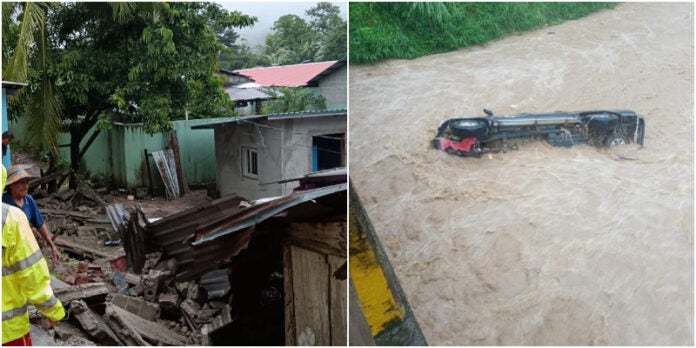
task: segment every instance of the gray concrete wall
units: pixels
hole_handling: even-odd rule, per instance
[[[319,88],[321,89],[321,93],[326,99],[327,109],[345,109],[347,106],[347,67],[345,64],[344,66],[319,81]]]
[[[269,183],[289,178],[299,177],[312,171],[312,136],[346,132],[346,116],[341,117],[326,117],[270,121],[254,121],[270,128],[242,123],[215,130],[215,140],[217,169],[216,174],[219,193],[223,196],[236,194],[251,200],[260,198],[284,195],[289,193],[299,184],[295,182],[283,184]],[[242,175],[242,146],[256,148],[258,155],[258,170],[259,174],[257,179],[249,178]]]

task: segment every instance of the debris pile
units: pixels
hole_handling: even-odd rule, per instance
[[[118,204],[105,206],[88,194],[78,194],[68,190],[44,196],[37,201],[56,235],[55,242],[70,257],[54,267],[54,272],[66,285],[53,288],[68,312],[67,319],[60,322],[50,332],[59,345],[275,345],[294,344],[288,333],[295,329],[294,319],[285,318],[287,313],[317,312],[316,308],[294,308],[291,299],[285,300],[286,289],[294,283],[288,277],[314,271],[291,263],[290,246],[296,245],[319,255],[320,267],[327,267],[324,259],[331,260],[326,279],[340,279],[333,276],[345,262],[345,234],[346,184],[332,185],[328,183],[283,197],[252,202],[237,196],[228,196],[155,221],[150,221],[137,203],[130,211]],[[298,235],[297,221],[313,231],[305,236]],[[329,345],[336,339],[316,337],[313,342]],[[322,235],[324,227],[333,234],[331,239]],[[336,292],[339,303],[342,295]]]

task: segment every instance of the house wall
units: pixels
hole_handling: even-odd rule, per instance
[[[347,66],[345,65],[329,75],[319,81],[319,86],[321,93],[326,99],[327,109],[343,109],[347,108]]]
[[[94,176],[103,176],[112,178],[116,186],[132,190],[137,187],[150,187],[150,182],[145,164],[145,149],[150,153],[164,149],[168,146],[165,134],[148,135],[140,125],[128,125],[116,124],[109,130],[102,130],[84,156],[81,162],[81,169]],[[202,119],[173,121],[173,129],[176,133],[180,151],[181,163],[185,178],[188,184],[201,185],[215,182],[216,175],[214,133],[211,129],[191,130],[191,126],[221,122],[228,118],[216,118],[214,119]],[[147,155],[153,183],[156,190],[164,187],[151,155]],[[25,120],[21,119],[9,125],[20,142],[26,132]],[[59,162],[69,163],[69,147],[61,147],[59,151]],[[71,136],[67,133],[62,133],[59,137],[58,144],[69,144]],[[81,146],[85,143],[96,129],[94,126],[83,139]]]
[[[262,126],[245,123],[231,124],[227,127],[215,129],[215,140],[217,171],[217,186],[221,196],[236,194],[251,200],[288,194],[297,186],[297,181],[283,184],[271,183],[285,179],[299,177],[312,172],[312,136],[346,132],[346,116],[336,117],[303,118],[272,121],[253,121]],[[257,148],[259,174],[257,180],[242,175],[242,146]]]

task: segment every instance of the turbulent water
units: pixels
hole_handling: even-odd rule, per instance
[[[497,41],[486,46],[411,60],[392,60],[373,66],[350,66],[350,175],[387,252],[430,345],[694,345],[694,158],[693,3],[625,3],[582,19]],[[632,109],[646,117],[645,148],[629,145],[610,152],[585,145],[559,149],[540,142],[520,146],[520,150],[476,159],[450,156],[429,146],[439,122],[452,117],[480,116],[485,106],[500,115],[524,112],[573,111],[596,109]]]

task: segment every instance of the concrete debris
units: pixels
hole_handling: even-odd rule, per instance
[[[64,306],[75,300],[85,300],[91,303],[94,302],[103,302],[107,294],[112,291],[107,287],[105,283],[90,283],[88,284],[77,285],[64,288],[54,289],[55,296],[62,302]]]
[[[124,343],[114,332],[109,325],[105,322],[103,318],[88,306],[84,301],[76,300],[71,303],[69,308],[70,312],[78,321],[84,330],[91,336],[101,343],[107,345],[123,345]]]
[[[187,344],[187,338],[173,332],[163,325],[143,318],[111,304],[107,304],[106,311],[106,316],[116,322],[120,332],[129,336],[140,345],[167,345],[182,346]]]
[[[48,194],[39,203],[56,236],[55,244],[72,257],[54,265],[51,271],[70,285],[53,290],[70,315],[57,325],[54,334],[58,345],[177,345],[281,345],[286,342],[284,322],[288,304],[293,298],[284,298],[284,243],[288,241],[289,215],[275,216],[279,212],[295,207],[295,215],[307,220],[320,202],[325,212],[331,205],[345,207],[343,196],[331,200],[303,194],[293,196],[296,201],[276,200],[266,204],[240,207],[241,197],[226,198],[151,223],[139,206],[129,212],[121,206],[102,206],[95,192],[82,184],[76,191],[69,190]],[[255,224],[235,232],[230,230],[216,236],[210,233],[221,228],[229,229],[248,222]],[[345,278],[345,265],[333,277]],[[106,243],[118,240],[122,243]]]
[[[111,299],[111,303],[119,307],[150,321],[157,319],[160,315],[160,309],[159,305],[147,301],[143,299],[119,294],[115,294]]]

